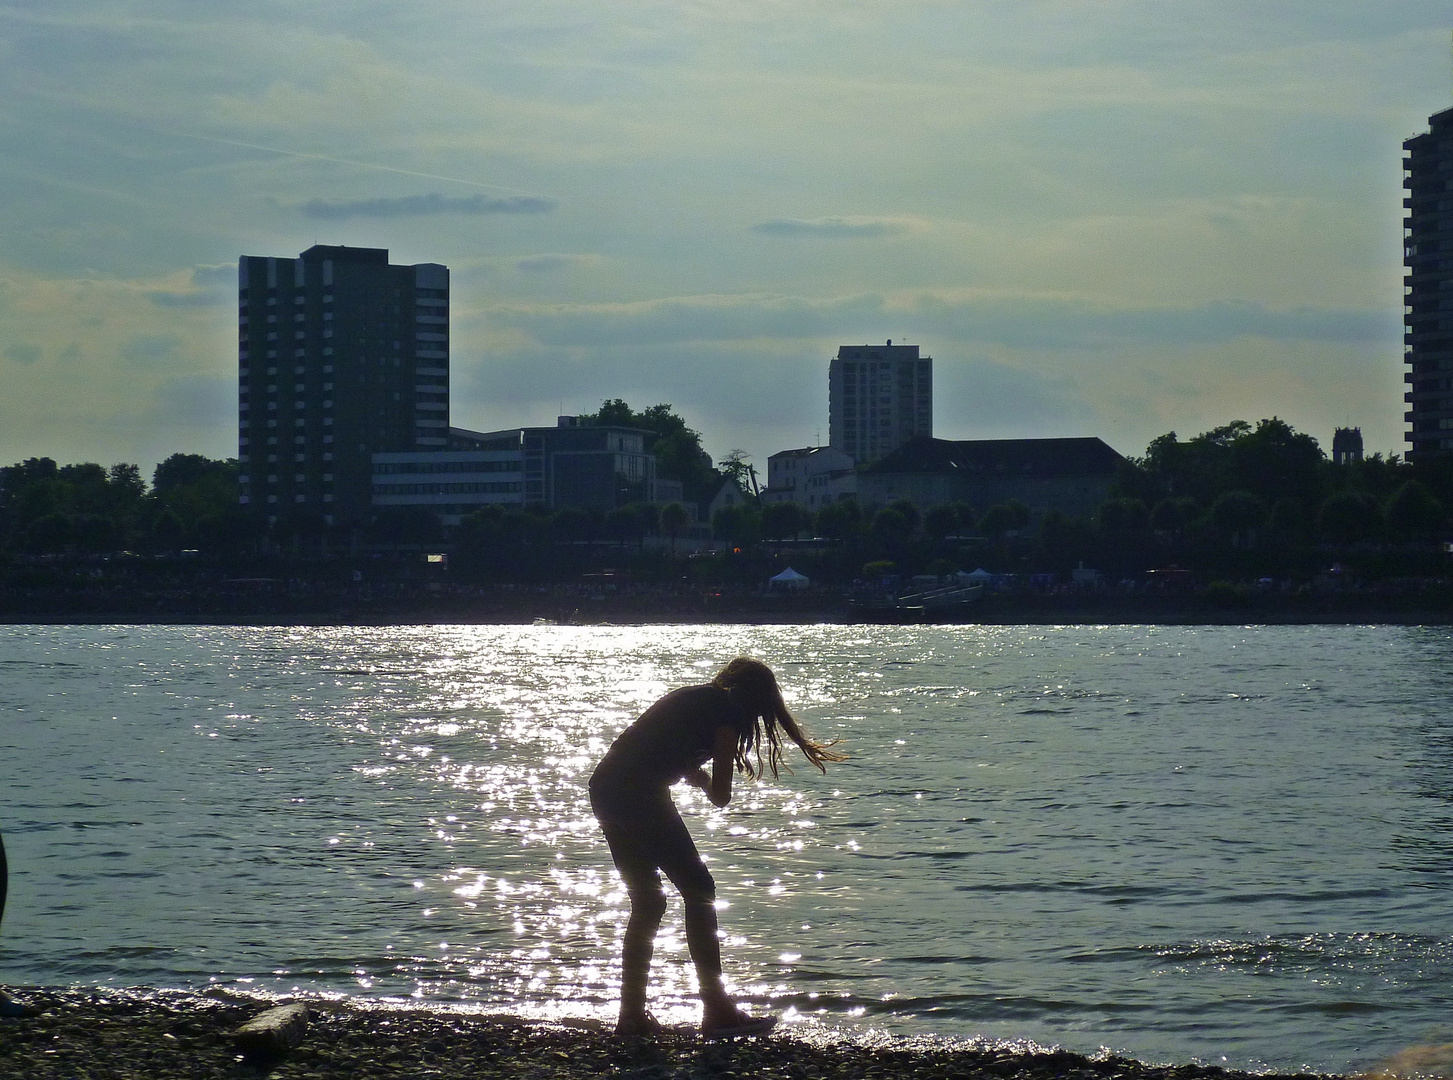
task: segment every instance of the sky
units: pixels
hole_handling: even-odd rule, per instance
[[[948,439],[1097,436],[1129,456],[1170,430],[1185,438],[1233,420],[1279,416],[1329,447],[1335,426],[1360,426],[1368,452],[1402,453],[1401,143],[1453,102],[1448,2],[1385,0],[673,0],[308,0],[0,0],[0,465],[31,457],[153,465],[173,452],[236,455],[236,260],[243,255],[294,256],[315,243],[389,248],[393,263],[440,262],[452,268],[452,423],[476,429],[548,424],[620,396],[638,409],[669,402],[719,459],[741,448],[763,469],[772,452],[827,442],[827,365],[839,344],[914,343],[935,360],[934,435]]]

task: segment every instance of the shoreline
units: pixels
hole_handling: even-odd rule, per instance
[[[923,1041],[886,1039],[872,1043],[824,1042],[784,1033],[765,1038],[710,1042],[674,1028],[652,1042],[616,1040],[605,1027],[584,1022],[534,1022],[516,1018],[301,999],[260,1000],[220,991],[190,995],[182,992],[19,988],[15,996],[35,1009],[34,1016],[0,1021],[0,1076],[44,1080],[71,1080],[76,1077],[158,1080],[227,1076],[339,1080],[428,1077],[449,1080],[525,1077],[559,1080],[599,1076],[793,1078],[797,1080],[864,1080],[868,1078],[1024,1080],[1282,1080],[1325,1074],[1255,1074],[1203,1065],[1153,1065],[1118,1057],[1092,1057],[1061,1051],[1029,1052],[1008,1048],[937,1047]],[[311,1020],[300,1043],[274,1063],[245,1062],[232,1043],[233,1030],[271,1006],[298,1000],[310,1009]]]
[[[792,595],[772,595],[753,590],[689,591],[641,587],[600,594],[546,587],[504,586],[488,588],[409,592],[384,596],[277,591],[247,595],[178,591],[107,594],[51,593],[23,596],[0,594],[0,625],[404,626],[409,625],[660,625],[664,624],[777,625],[1305,625],[1453,625],[1453,604],[1422,592],[1350,591],[1298,596],[1271,592],[1242,594],[1234,598],[1168,593],[997,593],[957,609],[936,611],[858,605],[842,592],[815,589]]]

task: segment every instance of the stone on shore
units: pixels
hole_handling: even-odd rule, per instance
[[[269,1009],[238,1027],[233,1033],[233,1042],[239,1052],[249,1059],[262,1061],[279,1059],[300,1043],[307,1029],[310,1017],[308,1009],[303,1004],[290,1004]]]

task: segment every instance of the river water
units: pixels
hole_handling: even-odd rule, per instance
[[[1453,635],[1448,630],[1386,627],[444,627],[380,628],[0,627],[0,819],[11,861],[11,895],[0,943],[0,981],[21,985],[238,989],[410,1000],[543,1017],[612,1017],[625,899],[587,805],[584,778],[617,731],[668,688],[705,680],[739,652],[771,662],[804,726],[852,756],[823,776],[806,766],[776,782],[742,783],[725,811],[685,788],[677,798],[719,884],[729,980],[752,1009],[849,1038],[880,1032],[1110,1050],[1148,1061],[1330,1071],[1364,1069],[1409,1044],[1448,1040],[1453,1019]],[[678,905],[674,903],[657,949],[652,1011],[682,1023],[696,1015]]]

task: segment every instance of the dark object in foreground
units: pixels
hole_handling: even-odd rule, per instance
[[[654,1041],[621,1042],[603,1024],[549,1025],[498,1017],[360,1007],[337,1002],[313,1001],[307,1039],[265,1073],[238,1063],[232,1033],[258,1009],[258,1002],[217,992],[200,995],[25,989],[25,996],[41,1013],[25,1021],[0,1021],[0,1079],[70,1080],[81,1075],[96,1080],[194,1080],[206,1077],[331,1080],[376,1080],[427,1077],[431,1080],[495,1080],[518,1077],[539,1080],[585,1080],[609,1076],[793,1078],[797,1080],[951,1080],[1253,1080],[1248,1074],[1198,1066],[1151,1066],[1122,1058],[1092,1059],[1069,1053],[1022,1054],[1005,1049],[953,1049],[913,1043],[812,1042],[784,1033],[762,1039],[711,1041],[669,1027]]]
[[[279,1060],[301,1042],[308,1026],[310,1015],[306,1006],[294,1003],[269,1009],[238,1027],[233,1033],[233,1042],[238,1051],[251,1061],[268,1062]]]

